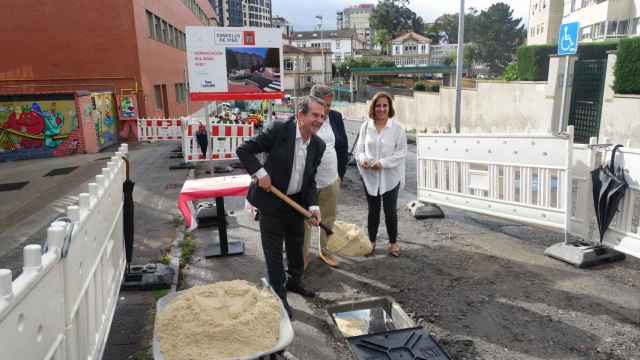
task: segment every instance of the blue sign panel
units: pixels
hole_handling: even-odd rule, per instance
[[[558,42],[558,55],[574,55],[577,53],[579,24],[580,23],[576,22],[571,23],[561,24]]]

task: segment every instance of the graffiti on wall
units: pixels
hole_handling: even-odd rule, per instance
[[[92,102],[91,118],[94,123],[96,134],[97,143],[99,148],[103,148],[112,144],[116,140],[115,136],[117,128],[116,119],[116,107],[113,99],[113,95],[110,91],[103,93],[95,93],[91,94]]]
[[[61,147],[78,127],[78,121],[74,100],[52,100],[36,101],[0,101],[0,152],[28,151],[34,149],[51,150],[53,155],[53,151]]]

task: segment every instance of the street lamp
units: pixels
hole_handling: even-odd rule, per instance
[[[458,29],[457,63],[456,66],[456,91],[455,114],[454,123],[455,133],[460,133],[461,119],[461,109],[462,87],[463,58],[464,42],[464,21],[465,17],[464,0],[460,0],[459,24]]]
[[[321,40],[320,46],[321,50],[322,62],[322,83],[324,84],[326,83],[325,72],[325,60],[323,42],[323,16],[321,15],[317,15],[316,18],[320,20],[320,25],[319,25]]]

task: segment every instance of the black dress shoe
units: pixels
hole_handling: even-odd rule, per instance
[[[315,297],[315,292],[309,289],[304,288],[302,285],[295,283],[288,283],[286,287],[287,291],[293,292],[301,295],[305,297]]]

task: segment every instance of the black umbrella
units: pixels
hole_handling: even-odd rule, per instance
[[[619,204],[623,197],[628,186],[624,174],[624,170],[621,166],[615,167],[615,155],[618,148],[623,147],[622,145],[615,145],[612,151],[611,160],[608,166],[603,166],[591,172],[593,187],[592,189],[593,193],[594,205],[600,236],[600,241],[602,244],[605,233],[612,221],[618,209]]]
[[[201,150],[202,154],[206,157],[207,150],[208,144],[208,138],[206,130],[206,128],[201,124],[198,129],[196,133],[196,140]]]
[[[132,194],[134,189],[135,183],[130,180],[130,165],[129,161],[126,157],[122,157],[125,162],[126,168],[126,178],[123,184],[123,193],[124,197],[123,202],[123,224],[125,247],[127,266],[127,273],[130,272],[130,267],[132,259],[134,236],[134,203]]]

